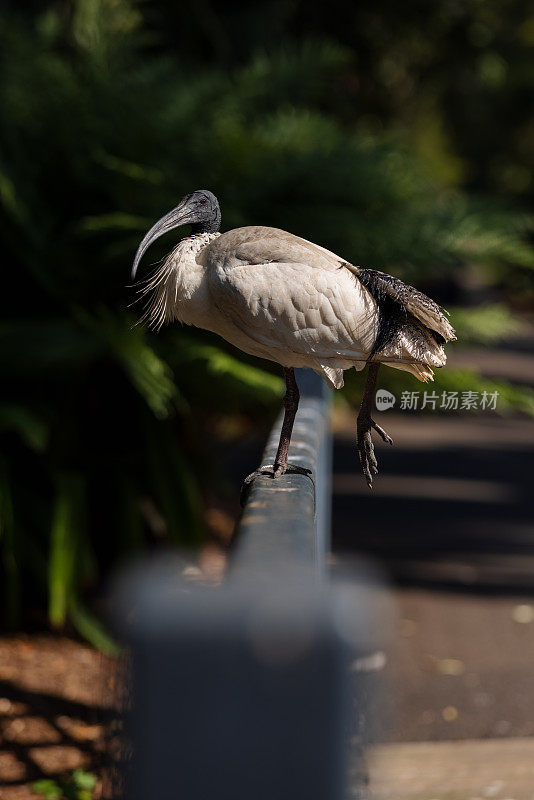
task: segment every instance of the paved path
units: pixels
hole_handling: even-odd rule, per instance
[[[373,800],[453,800],[534,800],[534,739],[495,739],[480,741],[425,743],[377,746],[371,753],[369,759]]]
[[[372,733],[376,741],[414,741],[534,735],[534,493],[531,474],[534,448],[534,422],[528,419],[503,419],[489,415],[469,416],[417,416],[376,412],[395,440],[395,447],[377,447],[381,471],[371,493],[356,469],[352,418],[336,419],[333,532],[334,550],[340,558],[357,553],[373,557],[384,568],[394,586],[393,597],[397,617],[392,638],[385,649],[385,667],[370,686],[372,693],[379,684],[382,688],[374,718],[381,720]]]
[[[532,470],[534,463],[534,422],[529,419],[503,419],[487,414],[463,416],[395,414],[391,412],[376,413],[376,418],[394,438],[394,447],[378,444],[376,448],[380,469],[370,492],[359,471],[354,438],[354,421],[352,417],[337,418],[334,457],[334,490],[333,519],[334,549],[338,552],[363,552],[375,556],[390,569],[395,580],[424,585],[479,586],[511,588],[517,591],[534,591],[534,492],[532,488]]]
[[[534,736],[534,601],[529,597],[400,588],[394,593],[395,617],[392,634],[383,649],[383,656],[377,663],[382,668],[366,677],[371,706],[368,716],[371,724],[370,737],[379,742],[402,742]]]
[[[532,480],[534,460],[534,422],[526,418],[502,418],[489,414],[443,415],[413,415],[378,411],[375,418],[395,439],[395,447],[376,446],[381,472],[371,493],[359,473],[354,439],[355,417],[338,411],[335,418],[334,489],[333,515],[334,551],[339,563],[356,554],[375,559],[390,579],[394,609],[392,630],[375,662],[376,669],[364,678],[364,694],[368,694],[368,735],[375,744],[368,751],[373,799],[380,800],[534,800],[534,490]],[[508,349],[459,352],[455,366],[477,365],[488,376],[534,383],[534,359],[523,347]]]

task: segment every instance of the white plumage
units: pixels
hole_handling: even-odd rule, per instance
[[[233,230],[224,234],[197,234],[183,240],[169,255],[143,292],[151,295],[147,318],[155,326],[175,320],[212,331],[247,353],[274,361],[286,367],[309,367],[321,373],[334,388],[343,387],[343,371],[350,368],[363,369],[372,353],[378,330],[378,303],[357,278],[358,271],[338,256],[290,233],[273,228],[252,226]],[[421,327],[415,327],[423,341],[410,330],[401,332],[374,360],[411,372],[421,380],[432,379],[432,367],[441,367],[447,362],[443,347]],[[454,338],[451,326],[443,315],[429,319],[423,308],[415,306],[412,313],[420,322],[430,324],[447,340]]]
[[[199,191],[185,198],[179,206],[151,229],[139,247],[134,269],[151,241],[178,224],[193,223],[199,231],[184,239],[176,246],[141,291],[149,297],[145,317],[155,328],[174,320],[212,331],[247,353],[279,363],[287,370],[297,367],[311,367],[336,388],[343,386],[343,371],[352,367],[360,371],[368,363],[381,363],[410,372],[423,381],[433,378],[432,368],[443,366],[447,362],[442,343],[455,338],[453,329],[439,307],[423,294],[388,275],[354,266],[330,251],[285,231],[270,227],[250,226],[219,234],[220,213],[216,199],[209,192]],[[372,426],[389,439],[371,420]]]

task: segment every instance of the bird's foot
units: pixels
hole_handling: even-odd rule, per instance
[[[357,422],[357,441],[359,453],[363,474],[369,487],[372,488],[373,476],[378,475],[378,465],[374,450],[374,445],[372,441],[371,432],[373,428],[387,444],[393,445],[393,440],[369,415],[359,416]]]
[[[312,475],[312,470],[296,465],[287,463],[284,465],[280,464],[268,465],[264,465],[248,475],[244,480],[241,488],[240,497],[241,506],[243,507],[253,482],[258,476],[265,475],[273,479],[277,478],[284,474],[291,474]]]

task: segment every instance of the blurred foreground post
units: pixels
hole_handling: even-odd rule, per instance
[[[287,475],[275,481],[266,476],[255,481],[246,501],[224,586],[203,587],[185,582],[172,560],[133,571],[122,583],[116,596],[120,631],[132,649],[132,722],[133,764],[127,783],[127,800],[176,800],[341,800],[347,796],[348,748],[354,713],[350,691],[349,662],[369,652],[370,604],[366,592],[355,583],[331,583],[326,579],[325,558],[329,545],[330,489],[330,443],[327,396],[319,377],[300,374],[302,400],[293,435],[290,459],[313,469],[313,475]],[[279,436],[275,428],[268,444],[264,463],[268,463]]]

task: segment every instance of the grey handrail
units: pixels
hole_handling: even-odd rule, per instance
[[[332,441],[329,422],[330,391],[323,380],[311,370],[295,370],[301,397],[294,427],[289,454],[289,462],[311,470],[311,475],[288,473],[276,479],[261,475],[256,478],[247,496],[231,556],[231,574],[258,568],[265,570],[276,568],[276,564],[298,563],[300,567],[314,567],[320,577],[325,573],[325,558],[330,543]],[[262,465],[272,464],[276,453],[283,413],[281,413],[271,432],[262,461]]]

